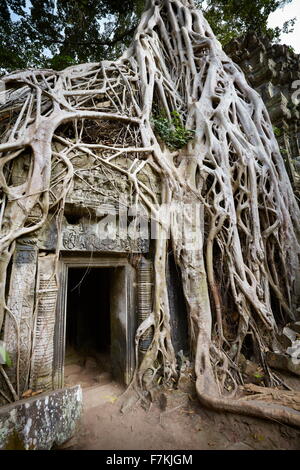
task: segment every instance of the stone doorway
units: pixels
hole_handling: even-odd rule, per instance
[[[84,388],[109,380],[110,376],[123,384],[128,384],[132,376],[134,365],[134,335],[136,327],[135,302],[135,270],[128,262],[127,258],[119,257],[97,257],[89,258],[79,255],[78,257],[62,256],[60,264],[60,282],[56,320],[53,374],[53,381],[54,389],[80,382]]]
[[[110,302],[111,280],[113,273],[113,268],[69,268],[67,287],[66,330],[66,342],[64,376],[66,385],[74,385],[79,383],[84,387],[106,382],[111,379],[111,356],[110,352],[111,344],[111,307]]]

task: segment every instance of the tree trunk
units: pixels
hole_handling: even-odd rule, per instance
[[[276,333],[288,320],[296,318],[297,298],[296,278],[299,267],[299,211],[272,128],[266,109],[259,95],[250,88],[239,68],[226,56],[202,14],[189,0],[149,0],[130,48],[117,61],[75,66],[60,72],[45,70],[19,72],[3,77],[8,88],[17,85],[18,89],[8,93],[8,101],[2,106],[3,142],[1,146],[0,175],[2,187],[2,236],[0,247],[4,255],[1,267],[0,299],[3,299],[4,281],[9,249],[17,238],[35,231],[43,225],[50,209],[57,207],[56,216],[60,225],[66,195],[71,186],[74,175],[72,160],[77,152],[92,156],[96,164],[126,176],[134,191],[134,197],[155,216],[159,215],[161,203],[173,208],[163,223],[157,222],[157,231],[162,235],[157,239],[154,263],[155,279],[155,294],[152,314],[137,330],[137,342],[149,327],[154,329],[153,340],[135,374],[137,385],[149,388],[155,382],[171,383],[177,376],[176,359],[171,339],[166,280],[167,241],[163,235],[170,230],[172,247],[176,261],[181,270],[184,294],[188,308],[191,351],[195,359],[196,389],[201,402],[216,409],[264,417],[295,425],[300,425],[300,413],[277,405],[239,399],[235,394],[241,381],[239,368],[241,351],[246,337],[251,335],[261,357],[261,364],[271,386],[279,384],[265,362],[265,352],[279,347]],[[82,138],[84,123],[87,119],[102,122],[118,122],[128,131],[122,145],[87,144]],[[193,137],[182,148],[170,149],[154,129],[153,118],[157,113],[171,121],[174,114],[181,122],[181,127],[193,131]],[[30,150],[30,167],[26,179],[21,185],[10,185],[8,175],[15,159],[27,155]],[[146,163],[159,172],[162,183],[162,197],[160,203],[150,185],[141,180],[139,170]],[[117,156],[127,151],[139,164],[138,170],[118,165]],[[75,130],[75,139],[55,134],[58,126],[72,122]],[[182,211],[182,202],[187,208],[196,203],[200,208],[200,223],[195,225],[193,217]],[[52,166],[59,163],[61,170],[59,182],[51,177]],[[52,148],[55,138],[61,145],[61,152]],[[195,243],[189,244],[190,232],[195,232]],[[32,221],[33,210],[38,210],[41,216]]]

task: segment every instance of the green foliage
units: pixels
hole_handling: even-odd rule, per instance
[[[280,137],[282,134],[282,130],[279,128],[275,126],[273,126],[273,130],[274,134],[276,137]]]
[[[254,377],[258,379],[260,379],[264,378],[264,373],[262,372],[256,372],[255,374],[254,372]]]
[[[291,100],[289,100],[287,104],[287,108],[291,111],[293,112],[297,111],[298,105]]]
[[[2,342],[0,342],[0,364],[3,363],[10,367],[11,367],[12,363],[11,359],[9,355],[9,354],[4,347]]]
[[[287,34],[294,31],[294,26],[296,22],[297,18],[295,17],[283,23],[282,32],[286,34]],[[291,46],[289,46],[289,49],[293,52],[295,52],[293,47]]]
[[[286,149],[281,147],[280,149],[280,153],[281,153],[283,157],[287,155],[288,153]]]
[[[9,71],[31,67],[42,67],[60,69],[76,63],[99,61],[103,59],[115,59],[128,46],[134,31],[144,7],[144,0],[30,0],[0,0],[0,74]]]
[[[159,111],[158,113],[154,113],[152,120],[154,126],[154,130],[159,136],[167,145],[170,149],[180,149],[184,147],[190,140],[194,138],[195,131],[186,129],[182,124],[180,114],[176,111],[171,112],[172,119],[170,121],[163,112]]]
[[[268,18],[271,13],[291,2],[291,0],[200,0],[196,0],[197,6],[203,9],[204,15],[220,42],[225,45],[233,39],[238,37],[248,32],[256,32],[260,34],[266,35],[275,40],[279,38],[281,31],[286,32],[291,32],[295,21],[294,18],[284,23],[282,28],[268,28]]]
[[[85,62],[96,62],[104,59],[113,60],[118,57],[129,44],[144,7],[146,0],[0,0],[0,74],[18,69],[33,67],[42,67],[58,69],[62,69],[70,65]],[[233,0],[196,0],[196,4],[202,9],[213,30],[223,45],[249,31],[254,31],[265,34],[274,39],[278,38],[281,32],[280,28],[269,29],[267,25],[268,15],[292,0]],[[294,23],[293,19],[284,23],[281,31],[290,32]]]
[[[76,60],[70,56],[61,54],[58,54],[51,58],[48,63],[50,68],[54,69],[55,70],[62,70],[67,67],[76,64]]]
[[[292,46],[288,46],[288,49],[290,52],[295,54],[296,53],[294,48]]]

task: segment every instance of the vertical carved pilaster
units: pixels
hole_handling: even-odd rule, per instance
[[[54,348],[54,335],[57,294],[58,289],[57,278],[55,271],[55,255],[50,254],[46,256],[39,256],[38,263],[38,275],[37,306],[34,338],[30,380],[30,388],[36,390],[40,389],[47,390],[52,388],[52,376]]]
[[[138,320],[140,325],[151,313],[152,311],[152,306],[153,298],[152,300],[153,276],[153,270],[152,261],[147,260],[144,258],[142,258],[138,266],[138,291],[137,289],[138,297]],[[151,343],[153,338],[153,333],[152,329],[150,329],[143,334],[140,340],[139,349],[142,352],[146,352]]]
[[[4,339],[8,351],[12,360],[12,366],[6,370],[8,376],[19,397],[28,387],[28,378],[30,365],[31,343],[34,322],[33,318],[35,295],[36,276],[37,264],[37,255],[38,251],[36,245],[17,244],[13,257],[7,304],[8,310],[6,314],[4,330]]]

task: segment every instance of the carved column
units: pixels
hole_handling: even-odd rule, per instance
[[[49,254],[46,256],[39,256],[38,263],[38,274],[37,307],[35,327],[35,332],[33,342],[33,350],[30,380],[30,387],[34,390],[47,390],[52,388],[53,359],[54,351],[54,334],[56,307],[58,286],[55,268],[55,254]]]
[[[151,313],[152,311],[152,298],[153,276],[153,270],[152,261],[147,260],[143,257],[140,262],[138,266],[138,320],[140,325]],[[151,343],[153,338],[153,333],[152,329],[150,329],[143,334],[140,340],[139,348],[140,352],[146,352]]]
[[[7,374],[18,395],[21,396],[24,391],[28,388],[28,380],[30,365],[31,343],[33,328],[33,318],[35,295],[37,260],[37,246],[17,243],[12,262],[9,290],[7,302],[8,311],[6,313],[4,332],[4,339],[8,351],[12,360],[12,366],[6,369]]]

